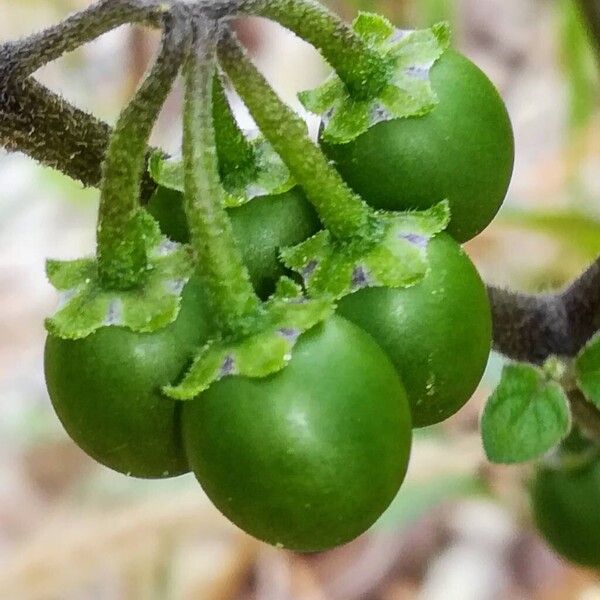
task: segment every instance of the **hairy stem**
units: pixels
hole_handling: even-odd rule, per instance
[[[494,348],[511,359],[541,363],[551,355],[574,357],[600,327],[600,258],[565,290],[556,294],[531,295],[514,292],[494,287],[487,287],[492,307]]]
[[[142,0],[103,0],[68,18],[59,24],[15,42],[9,42],[0,46],[0,144],[10,151],[22,151],[45,165],[57,168],[85,185],[98,186],[101,178],[101,168],[111,131],[109,126],[75,107],[27,76],[45,64],[125,22],[145,21],[155,25],[160,23],[159,14],[164,11],[164,6]],[[149,196],[154,186],[145,175],[142,189],[145,196]]]
[[[342,239],[349,238],[369,229],[371,212],[359,197],[352,192],[316,145],[308,137],[304,121],[292,110],[284,104],[248,58],[231,32],[226,30],[219,44],[219,55],[221,63],[262,132],[282,158],[297,181],[304,189],[308,198],[315,206],[323,222],[333,235]]]
[[[216,144],[220,172],[222,177],[240,170],[251,170],[255,165],[255,156],[251,145],[237,124],[224,90],[222,81],[219,76],[215,74],[215,80],[213,84],[213,109]]]
[[[43,31],[14,42],[0,44],[0,146],[12,152],[20,151],[46,166],[57,169],[87,186],[99,187],[101,177],[101,168],[112,131],[109,125],[77,108],[27,75],[47,63],[110,30],[124,23],[141,22],[154,26],[161,26],[161,17],[169,3],[158,0],[101,0],[88,8]],[[197,5],[216,17],[232,12],[236,3],[231,0],[205,0]],[[141,189],[141,198],[143,202],[150,198],[156,185],[145,172]],[[148,157],[153,149],[148,149]]]
[[[74,107],[62,98],[49,90],[32,78],[12,82],[4,87],[0,96],[0,145],[12,152],[20,151],[44,165],[57,169],[76,180],[81,181],[84,185],[98,187],[101,179],[101,166],[112,129],[109,125]]]
[[[11,78],[28,76],[44,65],[109,31],[125,23],[148,21],[154,23],[160,23],[160,14],[165,12],[165,6],[157,2],[152,3],[142,0],[102,0],[87,9],[71,16],[60,23],[44,31],[4,45],[0,49],[0,63],[6,71],[5,75]]]
[[[354,30],[321,4],[311,0],[241,0],[239,8],[239,12],[265,17],[276,21],[316,47],[335,70],[354,98],[358,99],[369,98],[377,94],[385,83],[387,72],[387,65],[378,54],[374,52]]]
[[[144,171],[147,143],[155,121],[177,75],[185,53],[185,39],[182,35],[184,26],[182,17],[173,11],[165,19],[165,25],[160,53],[152,69],[129,104],[122,112],[110,140],[103,168],[97,237],[97,249],[100,277],[107,288],[127,289],[137,284],[143,276],[146,268],[146,254],[144,237],[137,225],[136,216],[140,205],[139,192]]]
[[[194,50],[184,66],[185,84],[183,126],[184,202],[192,245],[197,255],[199,274],[208,292],[207,296],[218,327],[226,333],[238,332],[244,319],[258,310],[259,300],[253,289],[248,272],[236,247],[231,224],[224,208],[224,192],[220,180],[213,119],[213,87],[216,64],[216,28],[214,24],[204,23],[196,18]]]

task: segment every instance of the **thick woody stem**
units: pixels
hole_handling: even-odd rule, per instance
[[[10,152],[22,152],[44,165],[57,169],[87,186],[98,187],[101,179],[101,166],[112,129],[109,125],[74,107],[58,95],[52,92],[32,78],[27,78],[23,80],[13,81],[3,87],[0,96],[0,145]]]
[[[21,151],[43,164],[57,169],[86,185],[98,186],[101,178],[101,167],[111,131],[107,124],[76,108],[28,76],[42,66],[119,25],[130,22],[144,22],[156,26],[161,24],[161,16],[165,11],[164,3],[147,0],[102,0],[87,9],[73,15],[57,25],[15,42],[8,42],[0,46],[0,144],[10,151]],[[154,186],[146,176],[142,188],[144,197],[149,196]]]
[[[560,293],[541,295],[528,295],[492,287],[488,288],[492,308],[494,348],[511,359],[541,363],[551,355],[571,357],[575,356],[600,327],[600,258],[566,289]]]

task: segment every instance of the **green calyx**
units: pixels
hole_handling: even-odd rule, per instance
[[[283,193],[288,191],[296,184],[288,169],[274,149],[258,131],[244,133],[238,126],[225,93],[221,78],[216,74],[213,83],[213,116],[219,173],[225,193],[224,202],[225,207],[232,208],[240,206],[255,198]],[[151,176],[160,186],[180,192],[184,192],[184,168],[183,159],[167,158],[160,152],[156,152],[149,158],[148,169]]]
[[[253,161],[253,168],[250,172],[241,170],[234,170],[222,174],[223,185],[226,192],[225,205],[229,207],[237,207],[255,198],[283,193],[289,190],[296,184],[289,171],[281,159],[264,137],[257,132],[256,136],[247,138],[254,152]]]
[[[319,323],[330,317],[334,311],[333,303],[327,299],[308,299],[302,295],[302,289],[289,279],[282,278],[274,295],[261,306],[261,310],[256,314],[251,326],[242,334],[217,337],[210,340],[196,356],[191,366],[181,381],[177,385],[165,387],[163,391],[168,396],[177,400],[191,400],[209,387],[213,383],[227,376],[239,375],[248,377],[261,378],[282,370],[291,361],[293,348],[301,335]]]
[[[349,142],[377,123],[394,119],[424,115],[433,109],[437,101],[429,79],[429,72],[431,68],[449,46],[450,40],[449,26],[445,23],[438,24],[429,29],[410,31],[397,30],[386,18],[376,14],[360,13],[353,23],[354,30],[364,41],[371,51],[376,53],[386,63],[388,70],[386,83],[366,98],[354,95],[337,73],[332,74],[326,82],[314,90],[301,92],[298,97],[307,110],[322,116],[322,137],[326,142],[339,144]]]
[[[427,246],[430,239],[445,229],[450,219],[449,202],[444,201],[425,211],[401,213],[382,212],[377,214],[379,230],[374,239],[363,239],[337,240],[325,229],[297,246],[282,250],[281,255],[284,263],[302,276],[306,288],[310,295],[315,297],[326,296],[338,299],[366,287],[407,287],[418,283],[428,272]]]
[[[97,259],[87,258],[68,261],[48,260],[46,268],[49,281],[59,292],[59,307],[54,315],[46,320],[45,325],[50,334],[65,339],[76,339],[85,337],[103,326],[123,326],[137,332],[151,332],[167,325],[175,320],[179,311],[182,291],[193,271],[191,255],[187,247],[173,242],[161,234],[158,225],[154,219],[141,210],[137,213],[136,220],[139,230],[143,232],[144,250],[147,261],[141,284],[126,290],[107,289],[99,274]]]
[[[186,39],[182,35],[181,14],[166,15],[162,46],[153,68],[120,116],[111,139],[104,163],[97,231],[97,257],[70,261],[48,261],[47,272],[50,281],[61,294],[60,305],[55,314],[46,320],[46,327],[51,334],[66,339],[82,338],[102,327],[114,325],[127,327],[136,332],[149,332],[165,326],[175,320],[179,310],[181,293],[192,272],[192,258],[186,247],[172,242],[160,234],[158,224],[140,209],[139,197],[148,139],[154,123],[180,67],[185,53]]]
[[[248,140],[253,152],[251,162],[247,164],[247,168],[238,167],[234,170],[227,171],[221,168],[221,179],[224,190],[224,207],[229,208],[238,207],[256,198],[283,193],[290,190],[295,184],[286,166],[263,136],[258,135]],[[166,188],[181,192],[184,192],[184,170],[183,161],[179,159],[167,158],[160,152],[154,152],[150,158],[148,165],[149,173],[156,183]],[[219,141],[217,137],[217,152],[219,145]]]

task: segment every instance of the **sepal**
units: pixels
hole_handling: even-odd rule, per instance
[[[450,219],[449,202],[443,201],[428,210],[402,213],[380,212],[374,214],[379,232],[375,240],[368,239],[337,240],[326,230],[321,231],[299,245],[281,250],[281,257],[286,266],[300,274],[310,297],[326,296],[338,299],[366,287],[408,287],[417,283],[425,276],[428,270],[427,246],[430,239],[445,229]]]
[[[149,214],[140,210],[137,216],[137,225],[141,230],[146,247],[147,265],[141,285],[128,290],[116,290],[104,289],[100,281],[97,261],[94,257],[67,261],[47,260],[46,271],[49,280],[59,293],[59,305],[54,315],[46,319],[45,324],[47,330],[51,335],[65,339],[77,339],[85,337],[102,327],[111,326],[124,326],[136,332],[151,332],[166,326],[175,320],[179,312],[182,291],[193,271],[193,262],[189,247],[171,241],[161,234],[157,223]]]
[[[250,141],[254,152],[254,164],[225,175],[221,180],[225,191],[225,207],[230,208],[240,206],[258,197],[281,194],[291,189],[296,184],[288,169],[279,156],[263,136],[252,132]],[[149,159],[148,170],[153,180],[161,186],[184,193],[184,168],[182,159],[166,158],[161,152],[154,152]]]
[[[306,109],[322,117],[323,129],[321,135],[324,141],[337,144],[348,143],[377,123],[394,119],[421,116],[432,110],[438,101],[430,80],[430,69],[450,45],[450,31],[448,23],[439,23],[428,29],[409,31],[396,29],[388,20],[378,14],[360,13],[353,23],[353,28],[365,41],[388,65],[387,79],[377,96],[364,99],[353,98],[339,76],[334,73],[320,86],[313,90],[301,92],[298,97]]]
[[[335,305],[327,299],[308,299],[302,295],[302,289],[287,278],[282,278],[275,293],[265,304],[251,331],[245,335],[231,338],[216,338],[209,341],[199,352],[180,383],[162,389],[166,395],[177,400],[191,400],[207,389],[215,382],[232,375],[261,378],[282,370],[292,358],[293,348],[301,335],[333,314]]]

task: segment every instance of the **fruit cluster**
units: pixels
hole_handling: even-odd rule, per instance
[[[349,541],[373,525],[402,485],[410,455],[412,428],[435,424],[451,416],[469,399],[482,377],[491,345],[491,316],[485,286],[460,244],[481,232],[498,212],[511,178],[514,142],[506,108],[491,82],[471,61],[448,47],[448,32],[444,24],[425,31],[399,32],[379,16],[362,14],[351,29],[316,4],[299,2],[301,16],[322,24],[323,39],[316,40],[336,72],[321,88],[301,95],[307,108],[323,113],[319,144],[308,139],[303,122],[280,101],[225,29],[187,15],[166,18],[162,49],[155,66],[119,120],[105,161],[99,218],[97,259],[49,263],[48,276],[63,296],[61,307],[49,321],[44,370],[55,411],[72,439],[95,460],[122,473],[145,478],[173,477],[192,470],[214,504],[243,530],[270,543],[301,551],[321,550]],[[158,187],[145,209],[139,206],[138,192],[149,129],[181,65],[186,83],[182,162],[154,154],[149,167]],[[230,111],[215,55],[265,136],[252,138],[239,131]],[[348,55],[370,58],[348,69]],[[293,10],[284,24],[293,28]],[[365,81],[364,64],[373,71]]]

